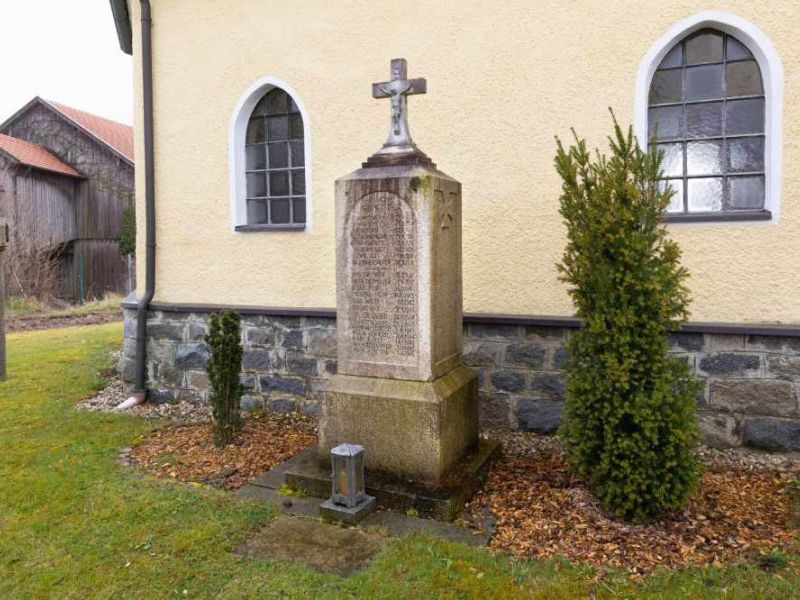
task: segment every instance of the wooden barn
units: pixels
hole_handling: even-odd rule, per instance
[[[128,294],[133,283],[129,271],[129,259],[119,253],[119,239],[124,214],[132,206],[134,191],[133,133],[130,126],[36,97],[0,125],[0,215],[9,218],[12,229],[10,252],[16,258],[7,262],[7,293],[15,295],[49,286],[50,293],[69,301],[80,301],[110,293]],[[38,280],[46,276],[51,278],[50,283]]]

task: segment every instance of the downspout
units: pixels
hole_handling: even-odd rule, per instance
[[[141,6],[142,79],[143,103],[145,194],[145,290],[137,305],[137,321],[134,388],[131,396],[117,407],[119,411],[145,402],[147,396],[146,377],[147,348],[146,348],[148,308],[155,294],[155,237],[154,172],[153,111],[152,57],[151,34],[151,6],[149,0],[140,0]]]

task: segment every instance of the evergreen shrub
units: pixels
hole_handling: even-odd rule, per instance
[[[136,248],[136,222],[135,205],[131,201],[125,208],[123,212],[122,217],[118,244],[120,253],[123,256],[134,255]]]
[[[614,118],[614,134],[609,139],[611,156],[588,152],[586,142],[575,135],[575,143],[567,148],[557,139],[556,169],[562,180],[560,212],[566,223],[568,242],[559,268],[583,325],[570,339],[564,424],[561,431],[573,471],[588,482],[597,498],[616,516],[646,521],[683,506],[697,486],[699,469],[696,457],[696,398],[700,388],[685,360],[668,356],[668,334],[688,318],[689,293],[685,283],[689,273],[680,263],[680,248],[667,234],[662,219],[674,191],[660,183],[662,153],[641,151],[630,127],[626,134]]]
[[[215,445],[223,447],[232,441],[237,431],[241,430],[240,401],[243,389],[240,380],[243,350],[241,343],[240,318],[236,311],[224,310],[218,314],[211,314],[208,332],[204,338],[211,354],[205,366],[209,381],[211,403],[213,408],[214,438]]]

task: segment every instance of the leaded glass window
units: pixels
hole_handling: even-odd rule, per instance
[[[247,129],[245,151],[247,225],[280,228],[302,228],[306,221],[306,189],[304,143],[304,126],[302,116],[293,99],[283,89],[273,88],[258,103],[251,114]]]
[[[758,64],[749,50],[733,36],[713,29],[704,29],[688,36],[673,47],[666,55],[655,72],[650,86],[648,108],[648,134],[664,154],[662,166],[664,182],[676,190],[668,210],[671,218],[733,216],[745,217],[749,214],[766,213],[765,208],[765,99],[762,78]]]

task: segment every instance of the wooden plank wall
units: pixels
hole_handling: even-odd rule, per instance
[[[78,301],[81,294],[80,286],[82,276],[84,299],[102,298],[107,293],[127,293],[127,262],[120,254],[116,240],[77,240],[72,245],[70,254],[65,264],[66,272],[64,295]]]
[[[104,145],[41,105],[35,105],[14,121],[5,133],[44,146],[87,178],[68,185],[45,174],[20,180],[19,195],[39,199],[34,202],[43,222],[25,225],[33,239],[49,240],[53,243],[66,242],[63,247],[63,294],[66,299],[75,300],[80,298],[79,277],[82,256],[85,298],[102,296],[106,292],[127,293],[127,262],[118,252],[118,240],[124,210],[134,200],[134,168]]]
[[[37,104],[11,124],[8,134],[44,146],[87,178],[84,188],[80,190],[80,198],[77,209],[77,239],[118,239],[122,217],[125,208],[134,198],[134,168],[105,146],[78,129],[47,108]]]
[[[78,231],[76,213],[76,190],[79,183],[72,178],[29,168],[18,169],[14,178],[16,191],[12,209],[12,221],[14,225],[13,238],[14,243],[22,246],[42,248],[54,247],[74,240],[77,236]]]

